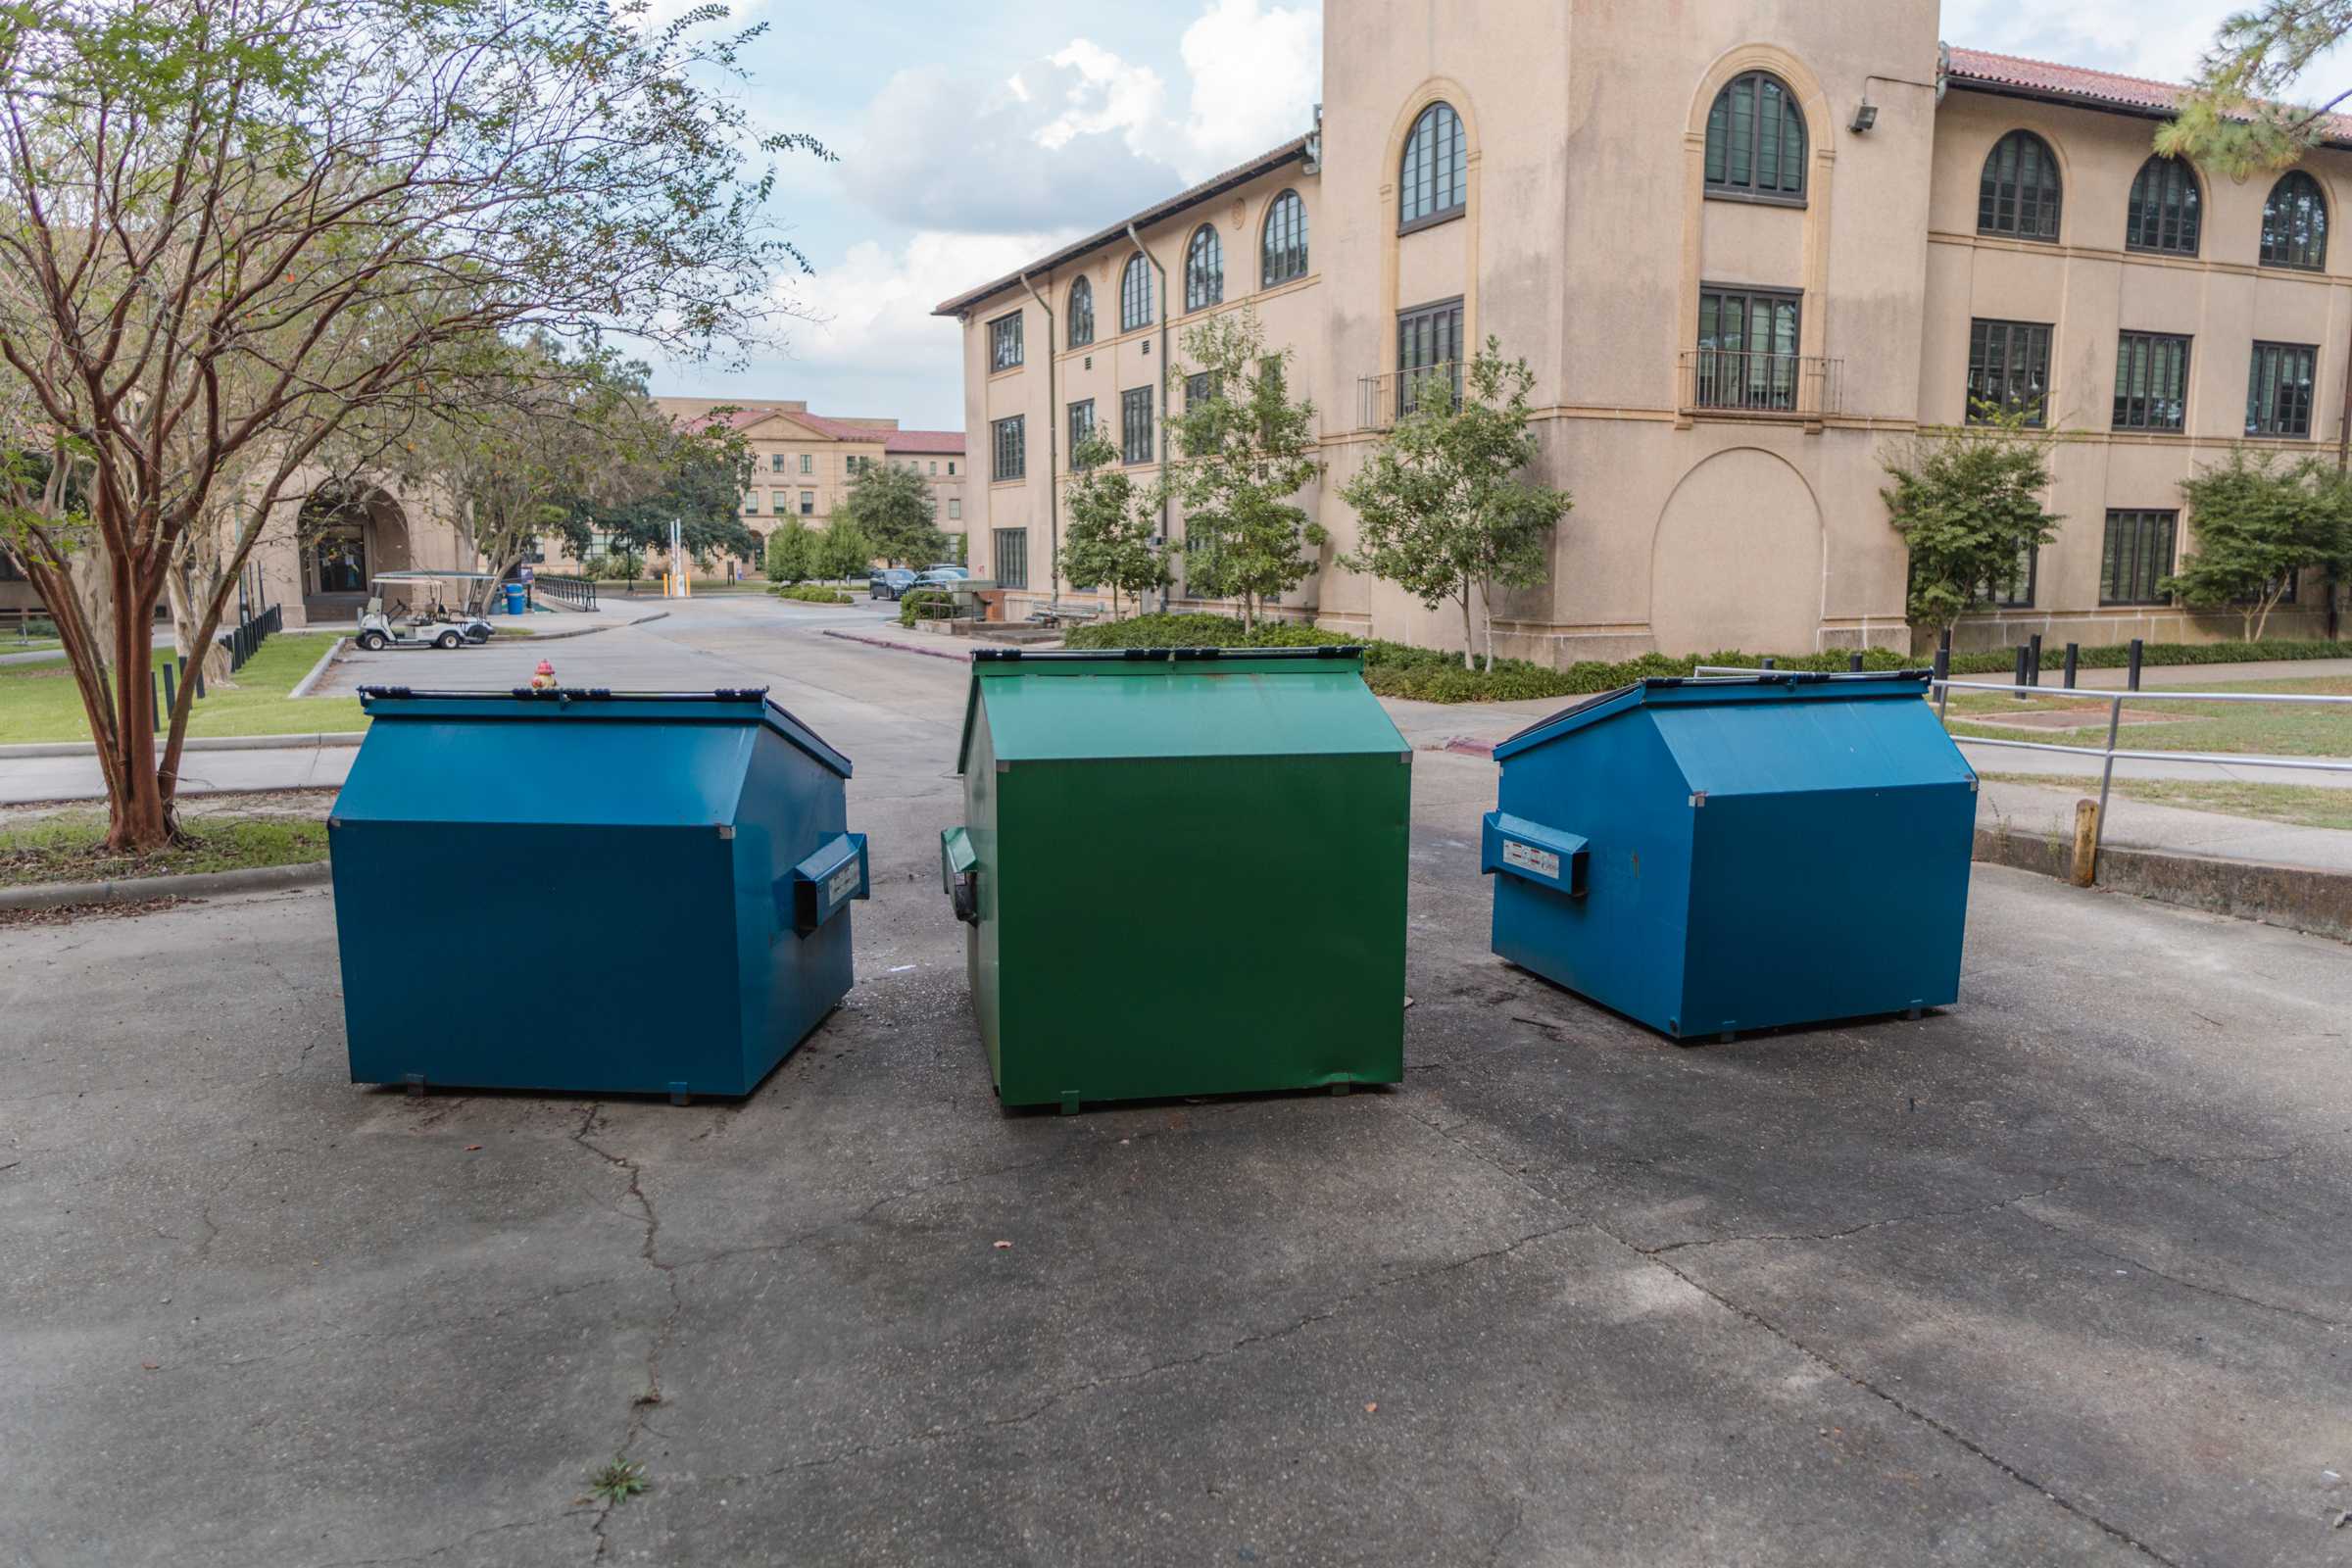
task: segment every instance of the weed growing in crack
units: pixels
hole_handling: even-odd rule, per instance
[[[644,1465],[615,1456],[613,1460],[591,1473],[589,1480],[591,1494],[612,1507],[647,1490],[649,1483],[646,1478]]]

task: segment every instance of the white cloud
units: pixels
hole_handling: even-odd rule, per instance
[[[1012,270],[1075,237],[1069,232],[978,236],[931,230],[918,232],[897,251],[871,240],[853,244],[842,261],[780,287],[784,297],[823,318],[819,322],[796,326],[791,334],[795,359],[817,367],[851,367],[936,375],[960,385],[960,328],[954,319],[929,315],[939,302]]]
[[[1079,37],[1049,58],[1047,64],[1063,74],[1060,112],[1032,134],[1037,144],[1050,150],[1061,149],[1080,136],[1115,134],[1135,153],[1148,155],[1147,142],[1153,139],[1165,117],[1166,87],[1157,74],[1147,66],[1132,65],[1088,40]],[[1024,102],[1030,101],[1023,77],[1016,74],[1012,82]]]
[[[1179,48],[1191,79],[1189,110],[1176,161],[1188,178],[1196,180],[1249,159],[1310,128],[1313,106],[1321,96],[1321,13],[1316,7],[1261,9],[1259,0],[1213,0],[1208,11],[1186,29]]]
[[[2062,7],[2018,7],[2010,0],[1943,0],[1941,33],[1951,44],[2109,71],[2169,82],[2186,80],[2226,16],[2241,7],[2242,0],[2070,0]]]

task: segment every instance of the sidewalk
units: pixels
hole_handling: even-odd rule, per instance
[[[358,754],[357,745],[345,744],[182,753],[180,792],[189,795],[338,787]],[[104,778],[94,755],[73,757],[12,758],[0,762],[0,806],[68,800],[96,800],[105,797]]]

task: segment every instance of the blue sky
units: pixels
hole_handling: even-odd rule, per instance
[[[817,268],[814,277],[779,279],[779,296],[806,315],[739,375],[694,365],[656,365],[656,391],[752,398],[805,398],[820,414],[896,416],[910,427],[958,428],[962,416],[957,328],[927,314],[937,301],[1299,132],[1320,93],[1321,0],[1030,0],[1022,5],[930,0],[730,0],[730,26],[767,25],[744,55],[749,80],[732,89],[762,127],[814,132],[840,157],[840,163],[787,162],[774,202],[775,217]],[[2014,0],[1945,0],[1940,33],[1954,43],[2175,80],[2190,72],[2231,0],[2066,0],[2062,6],[2018,6]],[[689,0],[652,0],[657,16],[682,13]]]

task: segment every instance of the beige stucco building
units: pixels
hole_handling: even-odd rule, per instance
[[[1961,644],[2235,635],[2235,616],[2189,616],[2153,591],[2190,537],[2177,484],[2238,442],[2333,456],[2352,348],[2352,251],[2327,233],[2352,159],[2330,144],[2280,182],[2232,183],[2150,158],[2150,134],[2173,99],[2166,85],[1940,46],[1935,0],[1348,0],[1327,14],[1321,122],[1308,135],[940,306],[964,323],[967,422],[981,473],[968,500],[975,566],[1024,587],[1010,608],[1050,597],[1073,422],[1092,416],[1146,476],[1160,459],[1167,367],[1195,320],[1252,307],[1317,406],[1326,477],[1303,498],[1334,534],[1319,569],[1281,608],[1338,629],[1458,647],[1458,620],[1331,564],[1355,538],[1338,488],[1395,418],[1403,369],[1447,362],[1491,332],[1535,370],[1541,476],[1577,497],[1553,544],[1550,582],[1496,603],[1508,651],[1553,662],[1639,653],[1907,644],[1904,552],[1879,497],[1890,442],[1967,416],[1973,396],[2039,405],[2064,431],[2051,504],[2066,523],[1959,631]],[[2277,635],[2316,635],[2328,621],[2324,585],[2311,580],[2272,623]]]

